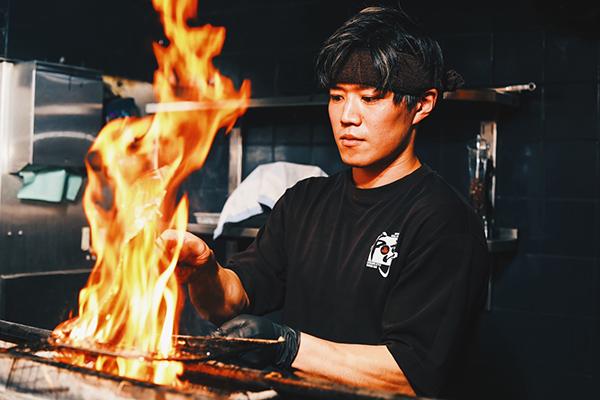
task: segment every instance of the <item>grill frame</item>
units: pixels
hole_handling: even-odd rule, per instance
[[[405,399],[408,397],[391,392],[374,390],[368,388],[345,385],[295,371],[285,371],[272,369],[260,370],[246,367],[233,360],[239,353],[239,349],[216,359],[188,362],[184,362],[184,372],[180,377],[185,387],[164,386],[145,381],[120,376],[63,362],[53,357],[62,350],[47,341],[51,331],[0,320],[0,385],[15,392],[33,394],[41,399],[54,398],[74,400],[104,399],[105,393],[78,393],[78,390],[94,390],[93,387],[111,388],[114,399],[147,398],[160,398],[166,400],[201,399],[252,398],[248,393],[261,393],[262,398],[304,399],[309,398],[334,399]],[[50,373],[61,377],[54,387],[44,388],[28,385],[27,375],[17,380],[28,368],[31,375],[42,376]],[[278,342],[258,339],[210,338],[214,341],[249,344],[273,345]],[[181,336],[175,340],[188,340],[187,344],[208,339],[204,337]],[[124,387],[127,393],[120,398]],[[243,351],[248,351],[252,347],[247,346]],[[62,379],[70,383],[62,385]]]

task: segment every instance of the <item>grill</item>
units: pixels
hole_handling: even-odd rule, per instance
[[[357,387],[342,385],[315,377],[280,371],[251,369],[240,365],[236,361],[241,353],[254,350],[261,347],[276,345],[278,341],[185,336],[173,337],[179,351],[170,359],[159,359],[150,355],[121,349],[101,348],[79,348],[59,343],[51,338],[50,331],[0,320],[0,399],[119,399],[139,398],[168,400],[191,399],[303,399],[307,398],[346,399],[400,399],[406,397],[387,392],[379,392]],[[135,358],[147,361],[181,361],[185,365],[181,387],[169,387],[101,372],[89,368],[72,365],[63,361],[64,355],[70,353],[84,354],[92,359],[98,356]]]

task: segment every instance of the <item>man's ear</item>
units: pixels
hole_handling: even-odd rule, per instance
[[[426,91],[422,96],[415,106],[416,112],[413,118],[412,125],[416,125],[429,115],[434,108],[436,104],[439,93],[437,89],[433,88]]]

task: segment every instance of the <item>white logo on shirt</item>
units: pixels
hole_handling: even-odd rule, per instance
[[[393,235],[389,235],[385,232],[384,232],[378,236],[375,242],[371,247],[368,259],[366,265],[369,268],[373,268],[378,269],[380,273],[385,279],[389,274],[392,260],[398,257],[398,253],[396,252],[396,248],[399,236],[399,233],[394,233]]]

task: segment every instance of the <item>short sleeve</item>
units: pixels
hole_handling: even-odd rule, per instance
[[[486,242],[475,223],[470,227],[457,229],[454,223],[441,223],[436,217],[423,224],[399,276],[387,298],[382,323],[383,341],[418,395],[431,397],[440,396],[449,384],[449,380],[464,353],[468,339],[484,303],[489,265]]]
[[[285,248],[285,210],[290,196],[288,190],[275,205],[265,224],[259,231],[256,238],[246,250],[233,256],[228,262],[227,267],[236,273],[240,279],[250,301],[249,307],[245,312],[261,315],[282,307],[285,290],[285,275],[287,267],[287,260]]]

